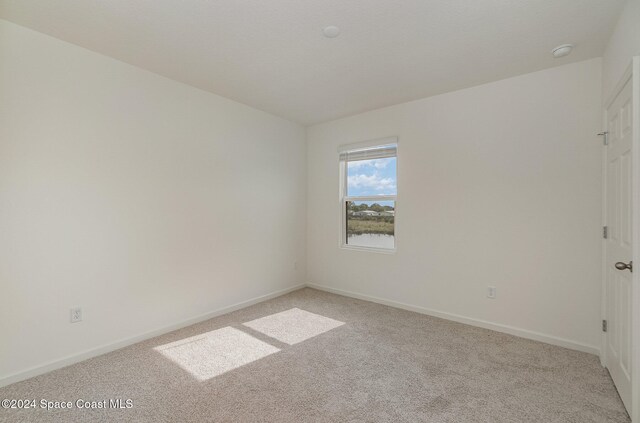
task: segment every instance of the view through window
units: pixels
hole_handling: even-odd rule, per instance
[[[340,157],[343,168],[343,245],[350,246],[392,250],[395,249],[395,217],[397,186],[396,172],[397,172],[396,144],[390,144],[364,149],[346,151],[341,153]]]

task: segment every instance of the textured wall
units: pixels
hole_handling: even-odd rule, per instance
[[[308,270],[311,283],[524,330],[560,339],[564,344],[591,351],[599,349],[601,250],[601,139],[596,136],[601,124],[601,59],[592,59],[329,122],[308,128]],[[384,254],[339,249],[338,145],[398,135],[397,254]],[[486,299],[487,286],[497,286],[497,300]]]
[[[0,340],[0,378],[74,354],[163,327],[216,309],[305,282],[306,173],[305,132],[301,126],[15,25],[0,20]],[[78,324],[69,324],[69,307],[82,306],[85,320]]]

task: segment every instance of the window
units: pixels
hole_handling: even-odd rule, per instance
[[[397,140],[393,138],[379,141],[365,146],[346,146],[340,149],[341,196],[341,213],[342,217],[341,238],[342,247],[352,247],[366,249],[394,251],[396,246],[395,228],[397,185]]]

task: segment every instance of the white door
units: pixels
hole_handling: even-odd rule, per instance
[[[606,308],[605,312],[607,321],[606,346],[606,365],[628,412],[631,414],[632,387],[631,383],[632,343],[632,258],[632,128],[632,81],[629,80],[606,111],[608,142],[606,149],[606,217],[607,226],[606,256]]]

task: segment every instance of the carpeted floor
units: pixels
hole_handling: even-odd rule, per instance
[[[0,398],[30,399],[56,401],[72,401],[73,410],[0,410],[0,421],[129,422],[353,422],[630,422],[608,374],[595,356],[487,330],[306,288],[196,325],[0,389]],[[114,399],[131,400],[132,408],[78,410],[76,400],[99,401]]]

